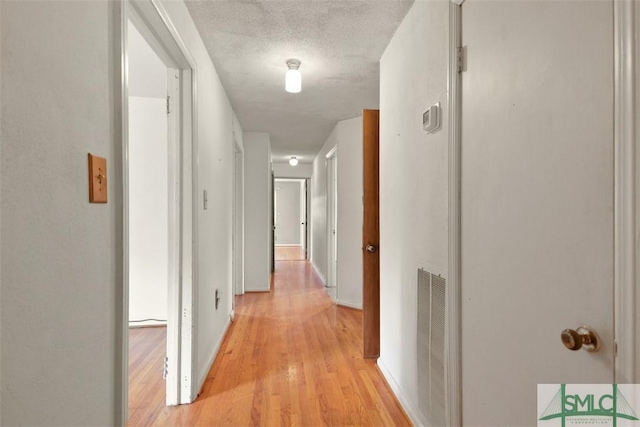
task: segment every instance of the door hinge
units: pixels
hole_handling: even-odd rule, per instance
[[[170,113],[170,97],[171,96],[167,95],[166,102],[166,112],[168,116]]]
[[[164,358],[163,373],[163,379],[165,379],[166,380],[168,376],[168,372],[169,358],[167,357]]]
[[[457,72],[459,73],[463,72],[464,68],[463,57],[463,46],[462,48],[461,46],[456,48],[456,64]]]

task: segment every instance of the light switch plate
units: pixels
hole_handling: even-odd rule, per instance
[[[107,203],[107,166],[106,159],[89,154],[88,156],[89,170],[89,199],[90,203]]]

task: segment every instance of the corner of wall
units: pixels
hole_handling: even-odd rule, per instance
[[[382,356],[377,360],[377,365],[385,380],[398,400],[406,414],[414,425],[414,426],[419,427],[427,426],[429,425],[428,421],[423,418],[419,411],[417,411],[405,394],[402,388],[396,381],[385,364]]]
[[[241,151],[245,150],[244,149],[244,134],[243,129],[237,117],[236,113],[232,109],[232,124],[233,136],[235,141],[238,145]]]
[[[200,368],[198,372],[198,385],[197,389],[198,391],[197,396],[201,393],[203,387],[208,375],[219,352],[223,341],[227,334],[231,323],[231,317],[228,317],[228,320],[222,332],[205,361]]]
[[[316,265],[312,259],[310,262],[316,275],[317,275],[321,282],[322,282],[323,286],[326,286],[326,279],[324,275]]]

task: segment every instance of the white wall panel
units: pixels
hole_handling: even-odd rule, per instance
[[[269,290],[270,282],[270,276],[271,196],[270,188],[271,178],[270,155],[270,142],[269,135],[265,133],[250,133],[244,133],[245,190],[245,291],[262,291]]]
[[[397,31],[381,59],[380,138],[380,203],[381,321],[381,350],[380,361],[405,396],[406,408],[414,420],[426,421],[426,414],[418,413],[417,360],[417,269],[422,266],[429,272],[445,274],[447,269],[447,118],[448,2],[416,2]],[[430,135],[422,130],[422,113],[430,104],[441,102],[443,116],[441,129]]]

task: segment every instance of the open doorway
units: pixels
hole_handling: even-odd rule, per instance
[[[197,157],[197,146],[193,131],[195,75],[194,64],[163,8],[152,0],[123,3],[122,27],[123,189],[124,257],[123,368],[122,409],[123,423],[135,422],[138,413],[151,405],[174,405],[192,402],[196,396],[193,356],[195,331],[193,295],[197,279],[197,218],[193,204],[196,185],[193,159]]]
[[[307,179],[275,179],[274,218],[274,226],[275,232],[274,243],[275,261],[305,261],[307,256]]]
[[[169,283],[170,267],[174,260],[170,258],[170,239],[175,244],[169,224],[176,221],[175,212],[170,213],[169,176],[169,144],[175,144],[174,138],[169,138],[170,116],[167,111],[168,81],[169,69],[145,39],[132,20],[128,20],[128,123],[129,127],[128,152],[128,203],[129,225],[128,229],[129,329],[129,420],[135,420],[139,407],[150,387],[159,401],[166,400],[164,365],[167,357],[167,336]]]

